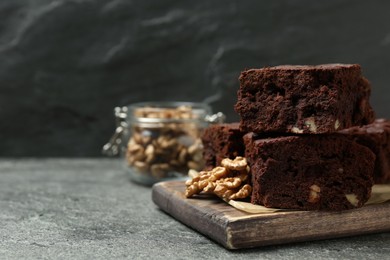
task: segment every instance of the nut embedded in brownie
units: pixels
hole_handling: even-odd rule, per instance
[[[298,66],[288,65],[246,70],[240,74],[240,87],[238,93],[238,99],[235,108],[241,118],[240,127],[243,132],[269,133],[269,132],[302,134],[307,133],[315,134],[335,132],[342,129],[371,123],[374,119],[374,113],[369,103],[369,99],[371,88],[369,82],[362,76],[360,66],[356,64],[328,64],[315,66]]]
[[[373,174],[375,155],[366,147],[359,144],[340,134],[287,136],[278,138],[256,139],[256,134],[250,133],[243,137],[246,146],[245,155],[251,168],[252,191],[251,202],[269,207],[276,208],[310,210],[341,210],[361,207],[369,199],[373,182],[372,174]]]

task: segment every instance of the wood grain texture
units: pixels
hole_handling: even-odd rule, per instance
[[[250,214],[235,209],[219,199],[207,197],[200,197],[188,199],[184,196],[185,185],[183,181],[161,182],[153,186],[152,195],[153,201],[164,211],[183,223],[205,235],[229,249],[235,249],[256,247],[268,245],[342,237],[379,232],[390,231],[390,202],[365,206],[358,209],[336,212],[312,211],[291,211],[261,214]]]

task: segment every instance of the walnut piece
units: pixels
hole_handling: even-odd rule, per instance
[[[240,171],[245,170],[248,165],[247,162],[246,158],[239,156],[233,160],[226,158],[221,161],[221,166],[225,167],[231,170],[235,170]]]
[[[311,117],[307,118],[305,122],[305,126],[309,129],[310,132],[315,133],[317,132],[317,127],[315,123],[315,119],[314,117]]]
[[[190,197],[196,194],[205,193],[209,193],[214,194],[225,200],[239,199],[243,199],[250,196],[252,189],[249,183],[249,167],[245,158],[241,157],[237,157],[233,160],[229,159],[222,160],[221,164],[222,166],[217,167],[209,171],[202,171],[197,175],[193,175],[194,177],[186,182],[186,189],[185,196]]]
[[[162,179],[170,176],[174,173],[180,173],[184,175],[189,169],[200,170],[204,168],[204,160],[202,155],[203,149],[203,145],[200,139],[201,128],[192,121],[179,121],[183,119],[197,119],[197,114],[188,106],[180,106],[176,108],[163,108],[145,107],[139,108],[134,111],[134,116],[139,118],[148,119],[161,119],[161,122],[153,123],[134,123],[131,131],[131,135],[128,142],[126,153],[127,164],[136,172],[143,175],[147,175],[157,179]],[[172,122],[168,121],[172,119]]]
[[[230,197],[230,200],[234,200],[248,197],[250,196],[252,191],[252,187],[248,184],[245,184],[239,191],[234,194],[233,193]]]
[[[353,194],[345,194],[346,198],[353,206],[357,207],[359,203],[359,201],[356,195],[352,193]]]
[[[310,186],[310,190],[308,202],[313,203],[315,203],[319,201],[320,197],[320,191],[321,191],[320,187],[314,184]]]
[[[334,129],[335,127],[335,130],[338,130],[340,126],[340,123],[338,119],[335,121]]]
[[[300,134],[303,133],[303,130],[298,128],[299,127],[294,126],[293,128],[292,126],[291,132],[294,133]]]

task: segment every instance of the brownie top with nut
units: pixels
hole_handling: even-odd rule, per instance
[[[361,67],[357,64],[325,64],[316,66],[286,65],[256,69],[250,69],[242,72],[240,76],[240,87],[238,91],[238,98],[235,108],[241,118],[240,127],[243,132],[270,133],[268,132],[303,134],[308,133],[313,134],[332,133],[342,129],[372,123],[375,117],[369,101],[371,89],[370,83],[362,76]]]

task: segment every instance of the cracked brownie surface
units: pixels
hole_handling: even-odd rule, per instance
[[[239,78],[240,82],[240,87],[238,91],[238,99],[235,108],[241,118],[240,125],[242,132],[267,133],[271,132],[300,134],[309,133],[313,134],[330,133],[346,128],[368,124],[374,121],[374,113],[369,103],[371,88],[370,84],[362,75],[360,66],[356,64],[327,64],[314,66],[299,66],[287,65],[257,69],[252,69],[242,72]]]

